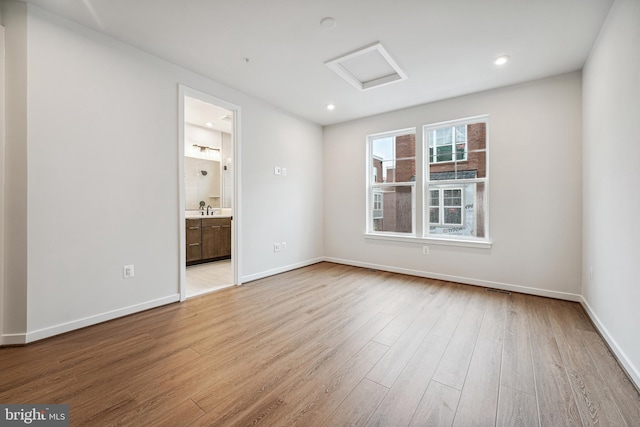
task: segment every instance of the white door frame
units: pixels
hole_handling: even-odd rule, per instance
[[[179,281],[180,301],[184,301],[186,297],[186,243],[185,220],[185,198],[184,161],[185,132],[184,101],[186,95],[224,108],[233,111],[233,132],[232,136],[233,146],[233,160],[232,158],[234,184],[232,206],[232,249],[231,262],[233,271],[234,285],[241,285],[241,261],[239,257],[241,237],[241,175],[240,171],[241,167],[240,155],[241,151],[241,111],[240,106],[183,85],[179,84],[179,128],[178,149],[179,217]]]
[[[2,171],[0,173],[0,345],[4,344],[4,328],[3,324],[4,314],[4,246],[5,248],[4,223],[5,169],[5,105],[6,101],[5,86],[5,27],[0,24],[0,163]]]

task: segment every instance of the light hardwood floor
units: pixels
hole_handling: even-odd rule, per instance
[[[579,304],[519,294],[504,295],[476,287],[331,264],[323,263],[300,269],[76,331],[26,346],[0,349],[0,403],[69,403],[72,425],[190,426],[263,425],[337,426],[346,425],[395,426],[513,426],[640,425],[640,396],[609,352]]]
[[[190,298],[227,287],[234,285],[232,265],[230,259],[194,265],[186,267],[186,297]]]

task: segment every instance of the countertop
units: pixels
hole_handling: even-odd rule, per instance
[[[229,212],[225,212],[226,209],[219,213],[206,215],[208,214],[204,211],[204,216],[201,211],[189,211],[185,212],[185,219],[195,219],[218,218],[232,218],[232,214]]]

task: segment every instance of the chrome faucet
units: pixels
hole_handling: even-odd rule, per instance
[[[209,209],[212,209],[212,213],[213,213],[213,209],[209,204],[206,209],[207,213],[207,217],[209,214]]]

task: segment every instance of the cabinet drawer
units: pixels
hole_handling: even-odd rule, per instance
[[[201,219],[186,219],[186,225],[185,229],[186,233],[186,244],[201,243]]]
[[[201,247],[200,243],[192,243],[186,245],[186,260],[187,262],[196,261],[200,260],[202,257],[201,251]]]
[[[201,219],[186,219],[186,229],[195,228],[200,228],[201,224]]]
[[[218,227],[225,226],[230,226],[231,222],[232,221],[228,218],[203,218],[202,221],[202,225],[203,227],[207,227],[218,226]]]

